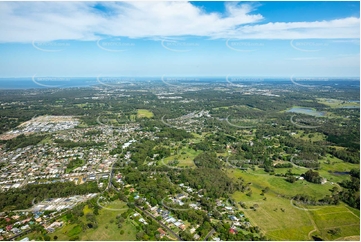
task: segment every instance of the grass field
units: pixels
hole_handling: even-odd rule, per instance
[[[346,164],[344,165],[349,168],[345,169],[338,169],[334,167],[336,166],[326,164],[325,165],[323,161],[321,161],[320,170],[316,171],[319,172],[320,176],[325,178],[330,182],[336,183],[345,180],[350,180],[350,176],[346,174],[334,174],[333,172],[337,171],[341,171],[341,172],[350,170],[353,168],[358,168],[358,165],[356,164],[345,163],[343,162],[337,165],[343,166],[342,165],[342,164]],[[308,168],[298,167],[293,167],[292,169],[292,173],[298,176],[307,172]],[[284,174],[290,169],[288,168],[275,168],[275,173]],[[327,183],[330,185],[332,184]],[[299,182],[298,180],[297,183]]]
[[[96,218],[98,222],[98,228],[94,229],[87,229],[86,231],[82,231],[82,229],[79,225],[75,224],[68,224],[64,226],[55,232],[50,234],[52,239],[56,235],[59,241],[65,241],[69,240],[73,236],[79,236],[79,240],[87,240],[108,241],[112,241],[121,240],[130,241],[135,240],[136,229],[130,220],[131,219],[126,219],[121,229],[118,228],[115,222],[111,223],[110,220],[115,220],[116,216],[124,212],[123,209],[127,209],[126,203],[119,201],[114,201],[106,205],[100,204],[106,208],[115,209],[119,209],[119,211],[115,210],[101,209],[98,216]],[[91,213],[92,209],[88,208],[86,205],[84,209],[84,214]],[[86,218],[84,216],[79,219],[85,223],[86,223]],[[125,234],[119,234],[122,229]]]
[[[137,118],[151,118],[155,115],[152,112],[146,109],[138,109],[137,112]]]
[[[83,211],[86,216],[87,213],[91,213],[92,211],[93,210],[89,208],[88,205],[86,205],[83,210]]]
[[[330,155],[331,154],[327,154],[325,158],[319,160],[321,163],[321,167],[323,170],[332,171],[338,171],[342,172],[344,171],[348,171],[354,168],[359,168],[360,166],[360,164],[354,164],[342,161],[342,160]],[[326,161],[329,161],[330,164],[327,164]]]
[[[350,176],[346,174],[336,174],[333,172],[347,172],[355,168],[355,169],[359,169],[360,168],[360,164],[354,164],[346,162],[343,161],[337,158],[332,156],[328,153],[325,158],[317,160],[320,162],[320,169],[316,171],[319,172],[320,176],[324,177],[325,178],[329,181],[335,183],[340,182],[343,180],[350,180]],[[295,174],[300,175],[304,173],[308,170],[308,168],[300,167],[293,167],[291,171]],[[286,173],[289,168],[276,168],[275,171],[277,173]]]
[[[177,159],[179,162],[178,167],[186,166],[187,167],[195,167],[195,165],[193,161],[195,157],[201,153],[201,151],[196,151],[190,148],[183,148],[179,150],[176,155],[173,155],[168,157],[164,159],[164,163],[167,164],[171,161],[173,161]]]
[[[53,144],[54,142],[52,138],[50,137],[48,137],[39,142],[39,144],[44,144],[42,145],[47,144]]]
[[[308,240],[308,235],[309,231],[313,230],[313,226],[305,212],[294,207],[290,204],[290,200],[278,197],[273,194],[266,194],[261,197],[261,189],[252,187],[252,193],[251,197],[247,196],[243,193],[239,192],[234,193],[233,196],[237,203],[240,201],[244,202],[249,207],[255,204],[259,205],[256,212],[251,209],[239,209],[243,210],[246,216],[254,226],[258,226],[270,240]],[[262,200],[265,196],[267,200]],[[280,210],[284,208],[284,213]]]
[[[232,177],[236,178],[241,177],[247,182],[251,182],[253,187],[257,187],[262,188],[269,187],[272,192],[282,194],[282,195],[293,196],[299,194],[304,194],[315,197],[319,199],[331,193],[327,191],[333,187],[329,182],[323,185],[310,183],[306,181],[297,181],[294,183],[290,183],[286,181],[284,177],[278,177],[270,175],[261,169],[257,169],[253,172],[249,171],[245,172],[237,169],[228,169],[227,172],[231,178]],[[304,173],[307,169],[298,168],[303,170],[299,173]],[[293,167],[292,172],[296,173],[297,169]],[[278,173],[279,169],[274,169]]]
[[[300,193],[307,194],[319,198],[331,193],[328,190],[333,186],[327,185],[312,184],[305,181],[298,181],[292,184],[287,182],[283,178],[267,175],[262,169],[258,169],[252,174],[233,169],[228,169],[227,174],[231,177],[236,178],[240,177],[244,178],[245,182],[251,182],[252,195],[247,197],[246,193],[239,192],[235,192],[232,196],[236,203],[241,201],[246,204],[248,208],[257,203],[258,207],[256,211],[239,207],[254,226],[258,226],[270,240],[313,240],[311,236],[316,235],[325,240],[333,240],[341,238],[356,238],[351,236],[360,236],[360,214],[359,210],[353,209],[342,203],[336,206],[324,206],[302,207],[293,205],[290,200],[277,195],[275,192],[290,196]],[[340,233],[333,235],[329,234],[329,229],[340,228]],[[264,196],[260,195],[266,186],[271,189]]]
[[[311,214],[319,230],[318,232],[315,232],[315,234],[319,235],[325,240],[333,240],[345,237],[354,236],[360,236],[360,220],[359,215],[360,217],[359,210],[357,214],[344,205],[338,205],[340,206],[324,207],[319,207],[319,209],[310,211]],[[340,229],[338,233],[333,235],[329,231],[332,229],[336,229]]]
[[[360,106],[360,103],[356,102],[345,102],[341,100],[335,99],[321,98],[317,98],[318,102],[322,104],[324,104],[332,108],[339,108],[353,106]]]
[[[316,142],[317,141],[321,141],[326,139],[326,136],[323,134],[316,132],[314,132],[312,133],[313,137],[311,138],[310,139],[308,134],[303,135],[304,133],[304,131],[302,130],[298,130],[296,134],[297,135],[294,135],[295,138],[299,138],[306,141]]]
[[[195,137],[188,140],[190,141],[188,142],[193,143],[198,143],[202,141],[207,136],[211,134],[208,132],[202,132],[202,134],[200,135],[196,133],[192,133],[192,135]]]

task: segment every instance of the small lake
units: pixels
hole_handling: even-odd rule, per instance
[[[334,175],[348,175],[351,173],[349,172],[335,171],[327,171],[330,173]]]
[[[325,116],[325,112],[321,112],[311,108],[303,107],[292,107],[292,108],[286,111],[286,112],[290,112],[304,114],[313,116],[317,117],[321,117]]]
[[[341,108],[352,109],[358,109],[361,107],[358,105],[349,105],[345,106],[341,107]]]

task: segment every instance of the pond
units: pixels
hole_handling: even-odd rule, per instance
[[[351,109],[358,109],[361,107],[358,105],[345,105],[347,106],[343,106],[342,108]]]
[[[325,112],[321,112],[316,110],[312,108],[302,107],[295,107],[295,106],[285,112],[290,112],[304,114],[313,116],[317,117],[321,117],[325,116]]]
[[[330,173],[334,175],[348,175],[351,173],[349,172],[335,171],[327,171]]]

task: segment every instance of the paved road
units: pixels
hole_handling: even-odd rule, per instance
[[[208,237],[212,235],[215,231],[212,227],[212,230],[205,236],[204,240],[207,240]]]
[[[147,211],[146,210],[142,210],[140,207],[136,206],[137,208],[143,212],[148,216],[152,218],[154,220],[164,228],[175,237],[180,241],[182,241],[182,239],[173,231],[167,226],[161,222],[157,220],[154,216]]]
[[[182,241],[182,239],[172,230],[167,226],[161,222],[156,219],[152,214],[147,211],[140,208],[139,206],[135,205],[136,209],[137,208],[145,214],[150,217],[155,221],[161,226],[165,229],[176,238],[180,241]],[[108,183],[109,187],[113,187],[115,190],[119,191],[119,189],[113,186],[114,185],[110,182]],[[112,167],[113,169],[113,166]]]

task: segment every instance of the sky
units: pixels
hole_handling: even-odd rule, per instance
[[[137,77],[152,76],[219,76],[278,77],[300,76],[309,77],[360,77],[360,3],[356,1],[328,2],[272,2],[268,1],[250,2],[155,1],[153,2],[0,2],[0,78],[17,77],[48,76],[68,77],[131,76]]]

